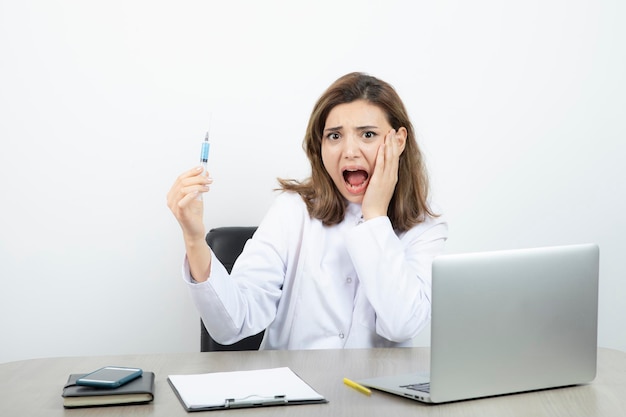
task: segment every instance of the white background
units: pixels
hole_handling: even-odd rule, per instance
[[[450,219],[449,253],[592,242],[601,246],[600,345],[626,350],[626,311],[624,191],[626,144],[626,3],[621,0],[435,1],[147,1],[100,1],[0,0],[0,362],[36,357],[199,350],[199,320],[180,277],[183,250],[179,227],[165,205],[166,192],[179,173],[197,164],[202,139],[212,117],[210,166],[215,182],[206,204],[207,226],[257,225],[274,197],[277,177],[304,178],[310,171],[300,144],[313,103],[330,83],[347,72],[362,70],[392,83],[406,102],[427,158],[434,195]],[[417,340],[428,344],[428,333]]]

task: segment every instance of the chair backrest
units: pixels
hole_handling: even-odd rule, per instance
[[[235,261],[242,251],[245,244],[253,235],[258,227],[251,226],[249,227],[222,227],[211,229],[207,234],[206,241],[213,251],[213,252],[226,268],[229,274]],[[201,352],[217,351],[252,350],[258,350],[263,337],[263,331],[256,335],[248,337],[231,345],[223,345],[216,342],[210,335],[201,320]]]

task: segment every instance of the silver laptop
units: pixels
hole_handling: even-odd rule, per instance
[[[577,245],[439,256],[434,260],[432,270],[432,307],[430,372],[374,378],[357,381],[363,385],[424,402],[439,403],[587,383],[593,380],[596,374],[599,248],[596,244]]]

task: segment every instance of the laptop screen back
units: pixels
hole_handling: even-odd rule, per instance
[[[518,392],[590,382],[596,375],[599,248],[591,244],[440,256],[433,263],[433,289],[431,333],[431,397],[434,403]]]

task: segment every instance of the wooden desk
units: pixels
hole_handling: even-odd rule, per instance
[[[240,415],[259,416],[331,416],[335,417],[350,416],[475,416],[585,416],[626,416],[626,353],[600,347],[598,354],[598,375],[593,384],[438,405],[425,405],[377,391],[368,397],[344,385],[342,379],[348,377],[353,379],[428,369],[429,348],[397,348],[395,349],[232,352],[134,355],[35,359],[0,364],[0,417],[109,416],[188,416],[167,382],[167,375],[173,374],[255,369],[288,366],[329,400],[328,404],[202,412],[190,414],[215,417]],[[148,405],[121,406],[84,409],[63,409],[61,391],[69,373],[86,372],[106,365],[137,366],[156,373],[155,401]]]

